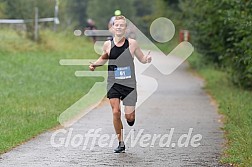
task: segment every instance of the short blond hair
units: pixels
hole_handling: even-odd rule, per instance
[[[114,21],[113,24],[114,25],[115,20],[123,20],[125,21],[126,27],[127,25],[127,21],[125,17],[126,16],[120,15],[119,16],[115,16],[115,19]]]

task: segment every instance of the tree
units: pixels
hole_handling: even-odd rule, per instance
[[[81,26],[85,25],[87,19],[87,15],[86,13],[87,7],[89,0],[67,0],[67,7],[66,11],[69,15],[69,16],[73,22],[77,22],[77,26]]]
[[[0,2],[0,18],[5,18],[5,3],[1,1]]]
[[[157,3],[153,3],[153,1],[140,0],[136,0],[134,3],[134,5],[136,9],[136,19],[135,17],[134,22],[141,31],[142,32],[147,36],[150,36],[149,32],[149,28],[151,24],[152,20],[153,21],[152,17],[154,10],[154,5]]]
[[[4,13],[6,17],[6,18],[11,19],[26,19],[24,20],[30,19],[34,19],[35,15],[35,10],[34,12],[35,7],[38,7],[39,13],[39,18],[48,17],[53,17],[54,15],[54,9],[55,1],[49,0],[38,1],[36,0],[25,0],[27,1],[14,0],[8,1],[10,0],[1,0],[1,2],[5,4],[5,8]],[[34,39],[34,22],[30,22],[32,23],[26,23],[27,34],[28,38]]]
[[[54,16],[54,7],[55,1],[49,0],[38,1],[36,0],[25,0],[27,1],[14,0],[8,1],[10,0],[2,0],[6,5],[5,12],[6,16],[10,19],[30,19],[34,18],[34,8],[37,7],[38,7],[39,11],[39,16],[42,17],[50,17]]]
[[[194,43],[197,47],[198,51],[204,55],[204,58],[222,67],[224,66],[231,74],[232,81],[238,85],[252,89],[252,48],[250,44],[251,43],[252,19],[252,1],[244,0],[236,1],[238,0],[227,0],[213,1],[209,0],[205,1],[201,0],[189,1],[185,0],[181,0],[180,5],[181,9],[184,13],[184,20],[189,20],[186,25],[195,32]]]
[[[114,11],[117,9],[121,10],[122,14],[127,18],[132,21],[134,20],[135,14],[134,0],[121,1],[117,0],[108,0],[104,1],[96,0],[91,0],[93,1],[89,1],[87,9],[87,16],[95,21],[98,28],[101,29],[107,29],[107,25],[110,19],[114,14]]]

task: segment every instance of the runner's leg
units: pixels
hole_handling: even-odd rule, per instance
[[[113,122],[116,133],[118,137],[119,142],[120,141],[123,141],[122,131],[123,127],[121,119],[120,101],[120,99],[118,98],[112,98],[111,97],[110,102],[112,108],[113,116]]]
[[[135,106],[125,106],[125,111],[124,109],[125,113],[125,117],[128,122],[131,122],[135,120]]]

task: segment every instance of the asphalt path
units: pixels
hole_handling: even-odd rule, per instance
[[[60,167],[97,166],[167,166],[175,167],[180,166],[220,166],[219,159],[222,152],[224,140],[223,137],[221,117],[217,112],[217,107],[203,88],[203,81],[188,71],[188,66],[186,62],[178,67],[174,72],[169,75],[164,75],[152,65],[143,73],[149,77],[138,78],[138,91],[140,104],[136,111],[136,121],[133,127],[128,126],[122,113],[123,124],[125,129],[124,135],[126,147],[126,152],[118,154],[112,152],[117,145],[117,141],[115,140],[111,109],[108,100],[105,99],[102,103],[89,112],[70,127],[60,127],[46,132],[0,156],[0,166],[3,167],[29,167],[56,166]],[[152,82],[154,77],[156,82]],[[98,134],[95,139],[94,134]]]

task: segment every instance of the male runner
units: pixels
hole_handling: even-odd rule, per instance
[[[118,135],[119,145],[113,152],[118,153],[125,152],[125,146],[123,140],[122,131],[123,127],[121,119],[120,101],[122,101],[125,108],[125,117],[129,126],[133,126],[135,121],[135,108],[137,100],[136,81],[135,75],[134,58],[134,54],[139,61],[145,64],[151,62],[151,57],[148,55],[145,56],[142,52],[136,41],[136,40],[128,38],[128,40],[125,36],[127,25],[125,16],[116,16],[112,27],[114,35],[113,39],[106,41],[103,46],[103,52],[104,52],[96,62],[92,63],[89,67],[91,71],[94,71],[96,67],[100,66],[106,63],[107,60],[109,60],[108,67],[108,72],[107,87],[108,91],[107,96],[109,99],[112,108],[113,116],[113,122],[116,133]]]

